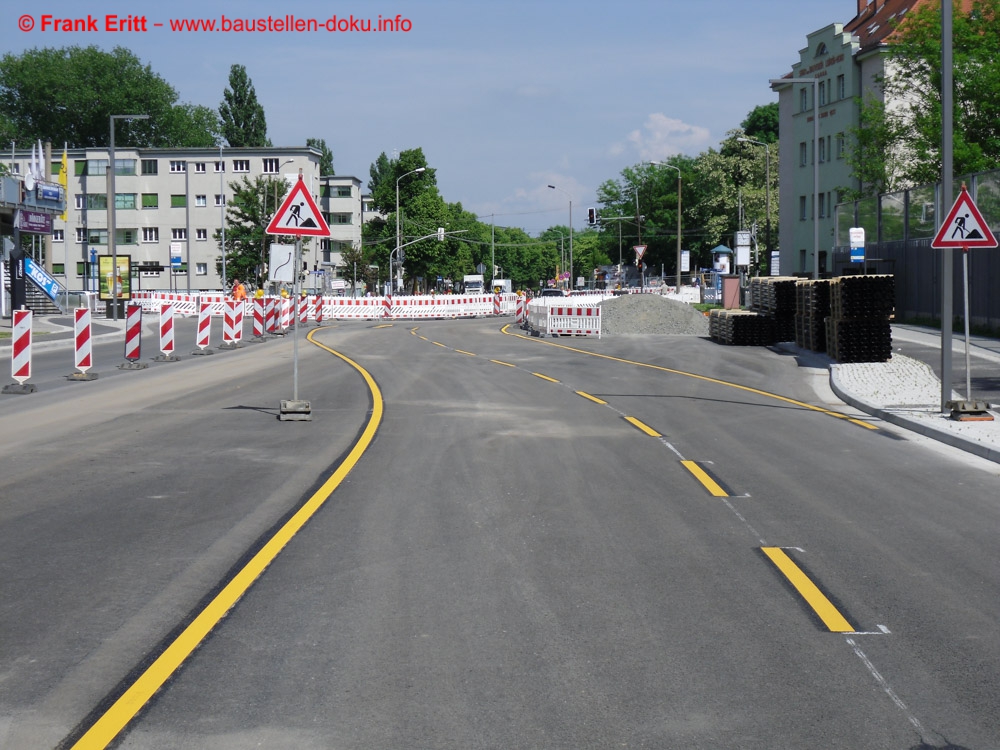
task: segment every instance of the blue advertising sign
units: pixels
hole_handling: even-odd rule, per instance
[[[45,270],[44,268],[36,264],[27,254],[24,258],[25,273],[51,300],[56,300],[60,292],[61,287]]]

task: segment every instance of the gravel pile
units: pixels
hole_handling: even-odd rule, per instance
[[[709,323],[708,318],[688,304],[656,294],[631,294],[608,299],[601,303],[602,335],[638,335],[665,334],[709,336]]]

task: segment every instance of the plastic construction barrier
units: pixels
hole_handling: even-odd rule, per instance
[[[568,306],[564,304],[556,305],[549,304],[543,299],[531,301],[528,306],[528,325],[535,335],[549,335],[556,336],[565,335],[601,337],[601,309],[597,304]]]

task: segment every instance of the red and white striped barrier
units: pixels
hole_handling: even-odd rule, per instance
[[[174,327],[174,307],[173,303],[167,303],[161,307],[160,311],[159,326],[159,335],[161,355],[156,358],[156,361],[176,361],[177,358],[173,354],[175,346]]]
[[[220,346],[221,349],[230,349],[239,348],[242,337],[244,306],[243,302],[231,299],[226,301],[226,310],[223,322],[223,342]]]
[[[253,302],[253,333],[254,337],[259,339],[263,338],[266,330],[265,325],[265,308],[266,304],[264,298],[255,298]]]
[[[501,312],[501,298],[500,294],[495,294],[493,302],[493,315],[499,316]]]
[[[322,323],[324,315],[324,299],[322,295],[317,295],[314,302],[315,316],[315,322],[318,324]]]
[[[601,338],[601,308],[597,305],[573,307],[550,305],[542,298],[528,304],[528,319],[529,327],[540,335],[580,335],[584,336],[595,335]]]
[[[392,312],[392,299],[391,295],[386,295],[383,299],[383,317],[390,317]]]
[[[196,341],[199,351],[194,353],[205,353],[210,343],[211,329],[211,321],[212,309],[210,303],[204,301],[199,303],[199,314]]]
[[[286,298],[282,298],[280,301],[280,328],[283,333],[290,328],[292,322],[293,306],[293,300]]]
[[[301,296],[298,302],[298,326],[303,327],[308,323],[311,304],[307,297]]]
[[[126,308],[125,345],[124,355],[126,362],[120,365],[118,369],[146,369],[149,365],[139,362],[141,354],[141,336],[143,307],[136,302],[130,302]]]
[[[5,393],[34,391],[34,386],[25,383],[31,377],[32,367],[32,311],[28,310],[13,310],[12,349],[11,362],[13,379],[17,381],[17,386],[9,386],[4,388]]]
[[[269,334],[275,333],[277,329],[277,319],[276,300],[273,298],[265,298],[265,331]]]
[[[74,310],[74,366],[79,370],[68,377],[72,380],[92,380],[97,378],[96,374],[88,374],[88,370],[93,366],[92,349],[92,338],[91,313],[89,308],[79,308]]]

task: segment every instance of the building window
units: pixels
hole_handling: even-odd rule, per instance
[[[85,229],[85,241],[90,245],[107,245],[107,229]]]
[[[142,242],[147,243],[155,243],[159,242],[159,232],[158,227],[143,227],[142,232]]]
[[[846,99],[845,77],[842,73],[836,77],[836,95],[838,100]]]
[[[207,195],[195,195],[195,207],[207,207]]]
[[[805,221],[807,218],[807,196],[800,196],[799,203],[799,217],[800,221]]]
[[[175,194],[171,196],[171,207],[175,208],[180,207],[186,207],[187,203],[186,195],[181,195]]]
[[[141,175],[158,175],[158,161],[154,159],[143,159],[141,162]]]
[[[800,166],[806,166],[808,162],[808,153],[807,146],[806,142],[800,142],[799,146],[800,162]]]
[[[348,225],[352,224],[352,214],[348,213],[336,213],[330,215],[330,224],[339,225]]]
[[[115,235],[116,239],[116,245],[133,245],[138,244],[137,241],[138,235],[136,229],[116,229]]]
[[[92,210],[107,210],[107,198],[106,194],[86,194],[86,208]]]
[[[170,160],[170,173],[182,173],[186,172],[186,162],[182,160]]]
[[[197,228],[196,231],[196,240],[201,241],[206,241],[208,238],[207,229],[203,228]]]
[[[172,240],[187,240],[187,233],[186,228],[174,228],[171,230],[172,236]]]
[[[198,162],[194,164],[195,168],[195,173],[203,174],[206,173],[206,164],[202,162]]]
[[[75,208],[79,210],[83,210],[85,203],[85,194],[77,194],[75,197]]]
[[[142,208],[145,209],[149,208],[154,209],[158,208],[158,194],[154,193],[144,193],[142,196]]]
[[[88,160],[85,159],[81,160],[74,160],[74,176],[82,176],[87,174],[87,168]],[[17,174],[19,170],[19,165],[14,163],[14,173]]]
[[[208,268],[207,263],[196,263],[196,275],[201,276],[207,276],[208,272]]]
[[[116,194],[115,199],[115,205],[116,209],[128,210],[128,209],[136,209],[136,194],[128,193],[130,194]]]
[[[819,103],[821,107],[827,104],[826,98],[827,94],[825,81],[821,81],[818,85],[818,89]]]
[[[64,242],[64,229],[54,229],[52,236],[52,242]]]
[[[215,206],[220,207],[225,205],[225,195],[215,194]]]
[[[87,176],[102,176],[106,175],[108,167],[108,159],[88,159],[86,163],[87,165]]]
[[[263,170],[264,174],[277,174],[279,167],[279,159],[275,158],[262,158]]]
[[[250,172],[250,160],[233,159],[233,172]]]
[[[826,194],[820,193],[818,196],[819,201],[818,204],[819,211],[818,212],[819,218],[826,218]]]
[[[115,159],[115,174],[119,176],[131,176],[136,174],[136,160],[132,159]]]
[[[215,173],[225,172],[225,161],[214,161],[215,169]]]
[[[820,137],[819,142],[819,162],[823,164],[826,160],[826,151],[827,153],[826,144],[826,140]]]
[[[808,87],[803,87],[800,91],[800,111],[804,112],[808,110]]]
[[[76,227],[76,243],[81,244],[85,241],[87,232],[85,227]]]
[[[344,198],[348,198],[352,197],[352,188],[349,186],[337,186],[337,197]]]
[[[844,133],[838,133],[836,137],[835,144],[836,151],[835,155],[837,159],[844,159],[845,139]]]

